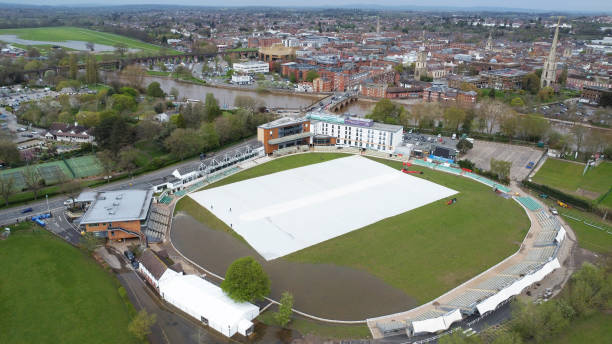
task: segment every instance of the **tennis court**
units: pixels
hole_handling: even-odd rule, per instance
[[[12,179],[13,183],[13,184],[18,190],[22,190],[26,187],[25,178],[22,172],[18,171],[9,170],[7,171],[0,173],[0,177],[8,179]]]
[[[55,184],[72,178],[67,176],[62,170],[61,168],[56,165],[40,165],[38,169],[40,177],[44,180],[47,185]]]
[[[100,175],[103,173],[103,168],[99,160],[94,155],[85,156],[72,158],[65,161],[67,165],[71,168],[74,173],[76,178],[83,178]]]

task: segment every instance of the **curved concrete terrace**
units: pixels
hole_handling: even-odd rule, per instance
[[[441,310],[441,306],[470,290],[478,290],[478,285],[493,277],[501,275],[507,269],[526,260],[530,252],[537,248],[534,244],[539,233],[543,232],[543,228],[537,218],[537,212],[528,210],[524,205],[517,201],[526,212],[531,223],[530,228],[517,252],[501,261],[497,264],[451,290],[431,301],[415,308],[402,312],[368,319],[352,321],[332,319],[327,319],[303,312],[297,309],[292,309],[295,313],[317,321],[339,324],[367,324],[374,339],[384,338],[376,323],[403,321],[416,318],[435,311],[440,314],[447,313],[449,310]],[[571,252],[575,245],[575,235],[565,223],[563,228],[570,240],[563,240],[553,254],[562,264],[571,257]],[[222,281],[224,278],[201,266],[182,254],[174,245],[172,241],[168,239],[173,249],[187,261],[202,271]],[[273,159],[264,156],[258,163],[254,163],[250,160],[242,163],[239,171],[253,167]],[[337,149],[315,149],[316,152],[325,152],[361,154],[358,150],[348,149]],[[373,157],[399,161],[406,161],[406,159],[398,156],[391,157],[387,154],[381,154],[373,153]],[[559,285],[566,283],[571,273],[570,269],[566,269]],[[523,192],[516,184],[511,187],[511,194]],[[265,299],[271,303],[279,304],[279,302],[270,298]],[[546,211],[544,205],[540,211]],[[176,201],[172,205],[173,212]],[[296,154],[309,154],[305,152]],[[168,228],[172,229],[172,223]]]

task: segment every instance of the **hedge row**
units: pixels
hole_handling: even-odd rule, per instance
[[[562,201],[576,207],[589,211],[593,211],[593,206],[591,202],[563,192],[554,188],[544,185],[531,182],[525,179],[522,183],[524,186],[538,192],[544,193],[551,197]]]

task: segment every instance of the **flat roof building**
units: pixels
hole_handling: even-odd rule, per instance
[[[274,121],[260,125],[257,129],[257,137],[258,141],[263,143],[265,153],[270,154],[277,150],[290,147],[309,144],[312,135],[310,131],[310,120],[303,118],[294,119],[292,118],[284,117]]]
[[[128,238],[139,238],[143,237],[142,231],[146,224],[153,198],[153,190],[122,190],[120,191],[111,191],[85,192],[78,196],[76,201],[85,204],[87,209],[80,222],[80,226],[84,228],[87,232],[93,232],[96,236],[116,240]]]
[[[248,62],[238,63],[234,63],[232,66],[235,72],[244,74],[269,73],[269,64],[265,62],[257,61],[250,61]]]
[[[381,151],[392,154],[398,146],[402,143],[403,127],[400,125],[393,125],[376,122],[370,119],[349,116],[338,116],[321,112],[312,112],[305,116],[312,121],[311,127],[311,131],[314,135],[313,141],[314,145],[334,145],[355,147],[363,149],[369,149]]]

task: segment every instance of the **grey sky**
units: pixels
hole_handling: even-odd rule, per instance
[[[408,7],[412,5],[419,6],[447,6],[468,8],[473,7],[497,7],[544,10],[557,11],[585,11],[612,12],[612,0],[583,0],[579,1],[555,0],[508,0],[504,1],[478,0],[429,0],[425,2],[418,0],[336,0],[331,2],[327,0],[311,0],[306,2],[301,0],[226,0],[222,1],[200,0],[43,0],[0,0],[0,3],[9,3],[35,5],[79,5],[94,4],[111,5],[143,4],[199,5],[204,6],[328,6],[332,5],[342,6],[360,4],[358,5],[403,6]]]

